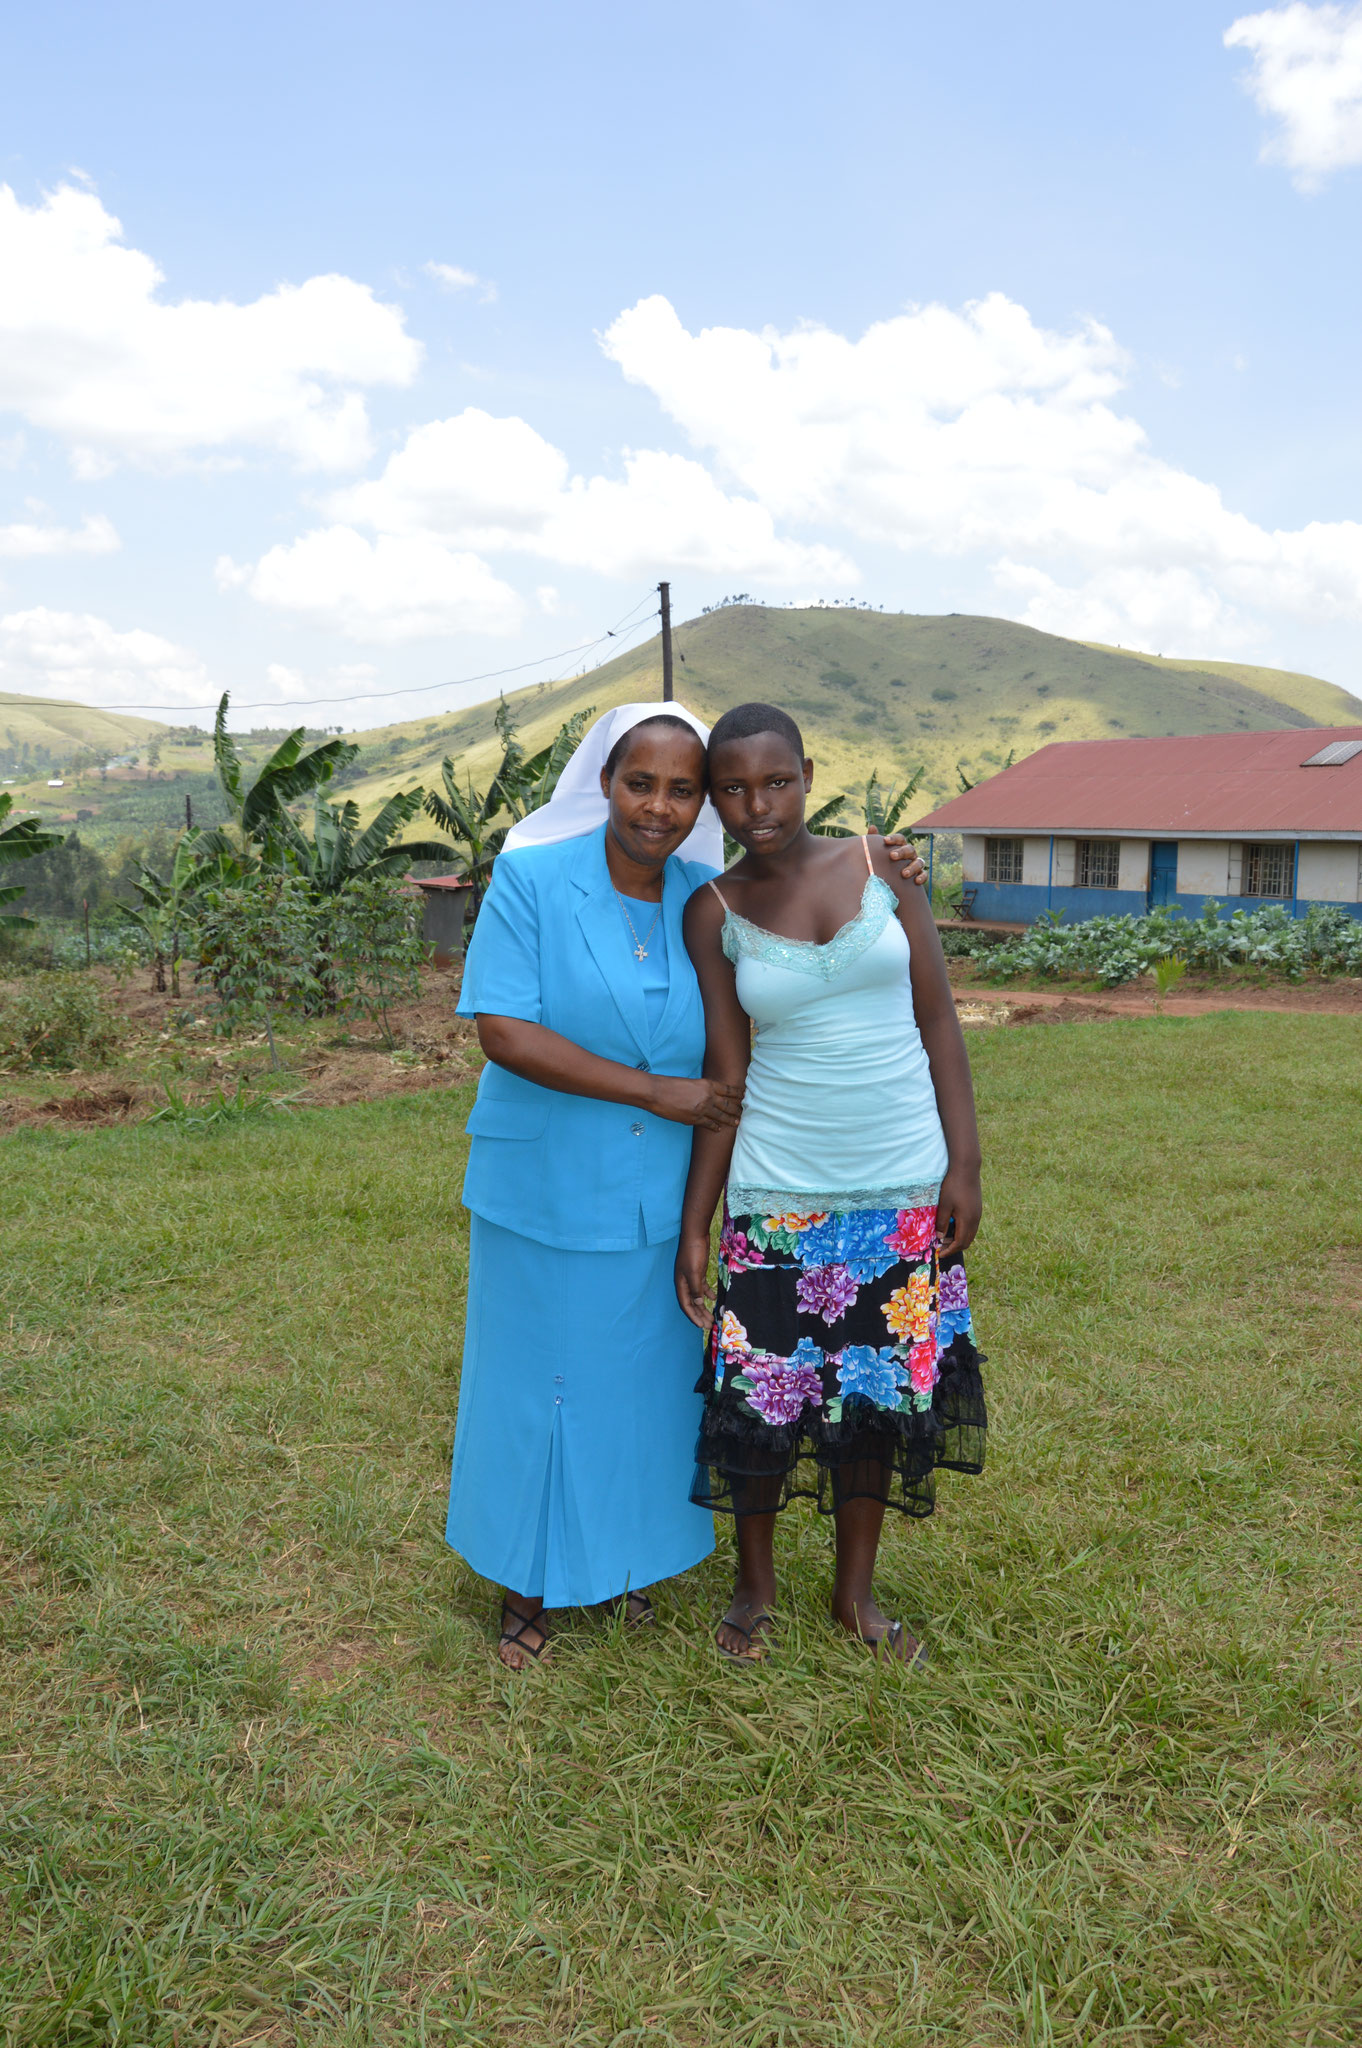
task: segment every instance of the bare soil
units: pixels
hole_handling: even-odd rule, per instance
[[[1143,981],[1091,995],[1060,984],[1043,987],[988,987],[956,971],[961,963],[950,963],[957,1004],[964,1022],[1050,1023],[1158,1015],[1187,1017],[1228,1010],[1362,1016],[1362,978],[1341,978],[1258,984],[1220,980],[1211,976],[1186,977],[1161,1005],[1151,983]],[[1004,1015],[969,1014],[1001,1010]]]
[[[139,1120],[165,1104],[167,1084],[193,1103],[232,1093],[243,1078],[251,1089],[279,1087],[293,1097],[297,1108],[343,1105],[474,1079],[481,1065],[475,1029],[455,1014],[462,969],[427,970],[418,1000],[394,1006],[389,1017],[392,1045],[369,1020],[333,1016],[310,1020],[285,1020],[275,1033],[283,1071],[272,1072],[265,1036],[215,1038],[207,1013],[197,1008],[191,988],[180,998],[150,988],[145,970],[130,984],[119,984],[108,971],[96,970],[108,1006],[124,1025],[124,1036],[114,1063],[97,1071],[0,1074],[0,1134],[25,1127],[59,1124],[75,1129]]]
[[[150,988],[145,970],[126,986],[98,969],[107,1003],[126,1027],[119,1053],[112,1065],[92,1072],[0,1074],[0,1135],[26,1127],[61,1126],[73,1131],[141,1120],[166,1103],[167,1085],[195,1104],[233,1093],[242,1078],[250,1088],[280,1088],[301,1108],[345,1105],[475,1080],[482,1064],[474,1027],[456,1015],[462,963],[423,973],[421,995],[390,1011],[391,1045],[369,1021],[335,1017],[286,1022],[276,1033],[283,1071],[273,1073],[264,1037],[217,1039],[190,991],[178,999]],[[989,987],[976,980],[973,962],[950,962],[957,1007],[965,1027],[1086,1024],[1159,1014],[1158,998],[1147,983],[1092,993],[1087,986]],[[1362,978],[1266,984],[1188,976],[1162,1004],[1162,1015],[1179,1018],[1232,1009],[1362,1017]]]

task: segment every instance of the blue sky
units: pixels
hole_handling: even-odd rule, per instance
[[[649,587],[670,573],[680,617],[734,589],[781,603],[836,595],[914,611],[984,610],[1122,644],[1299,667],[1362,685],[1362,475],[1357,228],[1362,188],[1362,7],[1294,4],[1243,14],[1233,4],[868,6],[519,7],[259,5],[231,10],[107,5],[11,10],[0,82],[0,688],[123,704],[203,705],[219,690],[351,727],[485,695],[429,686],[554,654],[633,614],[646,631]]]

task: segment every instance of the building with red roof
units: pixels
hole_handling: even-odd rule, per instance
[[[1195,915],[1212,899],[1229,911],[1277,902],[1300,916],[1314,904],[1333,904],[1362,919],[1362,726],[1057,743],[1048,746],[920,818],[914,829],[919,836],[948,831],[962,834],[964,886],[974,917],[1029,922],[1048,909],[1071,921],[1174,904]]]

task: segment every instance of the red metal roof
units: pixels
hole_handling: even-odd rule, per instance
[[[1334,741],[1362,741],[1362,726],[1056,743],[1045,747],[918,820],[915,828],[986,832],[1232,836],[1279,835],[1325,837],[1362,835],[1362,752],[1340,765],[1304,767],[1305,761]]]

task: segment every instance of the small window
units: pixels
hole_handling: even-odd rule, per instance
[[[1022,880],[1023,862],[1023,841],[1019,838],[991,838],[986,839],[986,881],[990,883],[1009,884],[1020,884]]]
[[[1119,882],[1119,841],[1104,839],[1085,839],[1077,841],[1077,886],[1098,889],[1117,889]]]
[[[1292,894],[1292,881],[1294,862],[1294,847],[1288,843],[1245,843],[1242,852],[1240,893],[1245,897],[1268,898],[1289,898]]]

